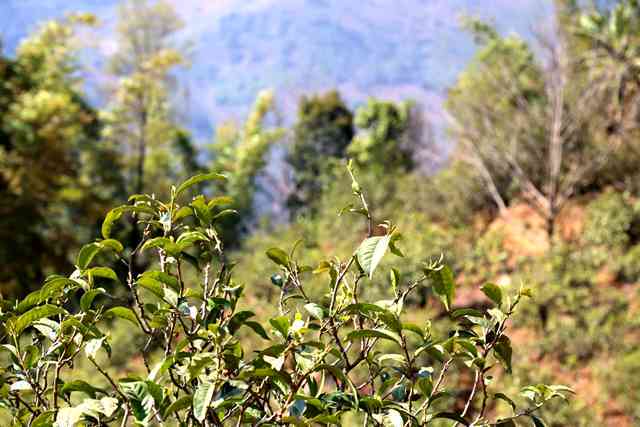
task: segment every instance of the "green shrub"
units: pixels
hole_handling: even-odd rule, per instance
[[[365,220],[366,235],[348,257],[329,257],[313,267],[300,262],[302,247],[286,241],[287,251],[273,246],[265,254],[280,272],[270,278],[280,295],[277,314],[269,319],[267,327],[253,320],[254,313],[242,308],[244,287],[233,278],[234,265],[228,261],[219,239],[218,221],[230,211],[212,215],[220,198],[199,196],[183,204],[186,192],[198,182],[224,178],[215,173],[199,175],[172,189],[168,203],[143,195],[132,196],[132,204],[110,210],[102,226],[102,238],[81,248],[74,272],[69,276],[50,276],[42,288],[19,301],[2,301],[3,351],[10,361],[1,369],[0,402],[16,426],[134,425],[337,425],[354,418],[366,425],[404,426],[453,424],[510,426],[520,419],[543,425],[536,412],[548,402],[571,391],[565,386],[538,384],[523,386],[519,397],[507,397],[499,382],[492,382],[493,372],[511,371],[513,349],[506,333],[508,321],[528,289],[511,292],[497,285],[485,285],[482,290],[493,304],[490,310],[454,309],[455,287],[451,270],[437,261],[422,265],[414,279],[405,281],[398,270],[391,269],[385,301],[365,299],[363,290],[379,277],[388,251],[400,257],[397,227],[387,220],[376,227],[364,195],[354,177],[352,187],[360,207],[352,209]],[[144,374],[115,375],[107,357],[123,346],[107,333],[111,322],[128,322],[131,332],[145,337],[135,349],[144,366]],[[426,287],[441,302],[450,320],[417,324],[407,321],[403,303],[415,292]],[[135,248],[126,248],[110,235],[115,222],[132,213],[144,232]],[[310,297],[306,290],[309,275],[324,277],[324,296]],[[79,376],[73,367],[83,359],[95,367],[94,379]],[[103,286],[112,282],[128,291],[126,299],[111,299]],[[513,409],[497,420],[488,409],[501,400]],[[125,270],[97,264],[98,254],[110,254]],[[262,339],[262,345],[250,345],[242,338],[249,331]],[[146,269],[135,272],[134,258],[146,257]],[[474,379],[470,389],[458,380],[465,377]]]
[[[615,248],[625,246],[629,243],[629,235],[635,218],[635,214],[633,206],[625,200],[623,194],[613,191],[609,191],[602,194],[592,202],[589,205],[587,209],[587,217],[584,234],[585,241],[589,244],[606,246],[610,248]]]
[[[636,244],[627,251],[620,260],[619,267],[619,273],[620,279],[630,282],[637,282],[640,278],[640,244]]]

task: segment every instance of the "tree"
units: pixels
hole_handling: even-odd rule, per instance
[[[218,185],[218,189],[229,195],[232,201],[228,204],[238,211],[238,215],[227,217],[225,224],[226,232],[222,240],[231,244],[237,243],[240,235],[244,234],[255,219],[254,199],[258,186],[257,178],[263,170],[267,161],[267,155],[274,144],[284,136],[284,129],[277,126],[269,126],[270,115],[275,113],[274,97],[272,91],[266,90],[259,94],[247,119],[241,129],[233,122],[224,123],[216,129],[215,141],[211,148],[214,160],[212,170],[225,170],[228,174],[228,179]]]
[[[133,192],[153,191],[167,187],[165,181],[184,176],[179,154],[185,154],[185,145],[192,145],[186,132],[176,124],[169,91],[175,87],[174,70],[186,62],[174,39],[183,24],[171,6],[163,1],[131,0],[120,6],[118,27],[118,49],[110,60],[110,69],[117,81],[111,93],[109,107],[103,114],[106,125],[104,136],[121,150],[123,157],[123,165]],[[194,151],[191,146],[186,151]]]
[[[357,109],[355,117],[355,124],[358,129],[358,133],[349,146],[347,152],[362,167],[369,167],[380,170],[409,171],[415,167],[414,156],[416,141],[411,139],[410,130],[413,118],[418,112],[410,102],[396,103],[374,99],[370,99],[367,103]]]
[[[578,9],[571,15],[574,19],[570,23],[575,34],[586,43],[582,53],[583,58],[588,66],[591,78],[611,94],[612,101],[610,105],[615,107],[615,111],[610,111],[610,116],[614,119],[610,125],[617,134],[624,134],[637,129],[640,100],[640,67],[638,63],[640,52],[640,6],[636,0],[622,0],[612,7],[588,11]]]
[[[77,26],[93,25],[95,18],[90,15],[72,15],[65,19],[44,23],[34,34],[23,41],[18,48],[15,59],[0,58],[0,143],[0,281],[4,293],[24,294],[33,288],[50,269],[68,270],[71,265],[68,252],[77,240],[92,234],[106,204],[110,204],[122,190],[122,181],[116,166],[116,153],[98,141],[100,125],[96,112],[87,104],[81,92],[77,51],[80,46],[76,37]],[[69,234],[70,223],[76,227],[76,233]]]
[[[451,131],[460,144],[460,156],[473,166],[484,181],[497,207],[502,211],[507,207],[506,198],[519,195],[546,219],[548,236],[552,238],[558,213],[569,199],[594,180],[615,148],[615,144],[596,140],[593,136],[605,125],[598,114],[606,98],[597,82],[588,80],[576,59],[568,55],[562,32],[558,32],[551,38],[541,41],[541,46],[548,56],[544,62],[538,61],[526,43],[517,37],[501,37],[494,31],[483,24],[475,24],[476,36],[482,46],[473,61],[449,93],[447,107],[455,121]]]
[[[322,190],[322,181],[321,176],[329,172],[333,167],[332,161],[344,158],[348,147],[354,135],[353,114],[344,103],[338,92],[332,91],[325,94],[302,98],[299,104],[297,121],[294,128],[294,141],[287,160],[293,169],[293,185],[294,189],[288,201],[288,205],[294,213],[300,210],[305,206],[311,206]]]
[[[566,386],[538,384],[524,386],[519,396],[508,396],[494,372],[512,373],[512,345],[507,333],[507,324],[517,306],[531,293],[524,287],[513,293],[491,283],[482,288],[492,309],[482,311],[469,308],[454,309],[455,287],[451,270],[437,261],[423,264],[421,277],[407,283],[397,270],[390,270],[389,300],[374,302],[365,298],[362,290],[380,275],[380,262],[389,252],[400,254],[396,246],[398,229],[386,220],[383,235],[372,235],[374,228],[348,258],[331,257],[314,269],[326,278],[326,298],[309,299],[304,272],[313,269],[299,262],[295,244],[288,252],[274,246],[265,255],[279,272],[271,280],[281,293],[280,315],[269,319],[268,331],[249,310],[241,310],[243,286],[236,284],[217,237],[221,226],[204,195],[183,202],[186,190],[208,179],[223,180],[223,174],[199,174],[172,189],[168,200],[138,195],[133,203],[110,210],[102,226],[102,237],[80,249],[76,269],[70,276],[51,276],[41,289],[16,302],[0,301],[8,343],[0,347],[9,360],[0,373],[5,389],[2,402],[16,425],[118,425],[187,424],[196,426],[317,424],[330,425],[356,423],[360,425],[425,426],[441,421],[470,426],[515,425],[516,420],[545,425],[536,412],[554,399],[565,399],[572,390]],[[107,330],[110,321],[124,321],[159,345],[139,348],[146,372],[143,376],[121,376],[111,373],[107,361],[113,344]],[[455,323],[444,328],[407,322],[403,317],[405,300],[419,288],[428,287]],[[112,226],[126,213],[134,213],[147,230],[132,250],[152,253],[154,264],[137,276],[122,243],[111,237]],[[106,302],[98,298],[107,292],[99,285],[120,280],[127,285],[127,304]],[[95,366],[95,376],[88,382],[77,377],[72,367],[82,359]],[[369,225],[374,223],[364,195],[351,169],[355,199],[361,204]],[[512,414],[498,420],[488,409],[500,399],[511,405]],[[99,261],[107,255],[129,268],[122,276]],[[464,374],[473,377],[473,386],[467,392],[456,379]],[[249,345],[245,333],[255,333],[264,345]],[[460,405],[441,396],[462,396]],[[193,276],[183,274],[192,267]]]

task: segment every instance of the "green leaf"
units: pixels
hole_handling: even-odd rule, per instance
[[[67,312],[62,308],[51,304],[47,304],[42,306],[36,307],[19,316],[12,324],[12,328],[15,335],[19,335],[28,327],[38,320],[44,318],[50,317],[59,314],[66,314]]]
[[[317,366],[313,371],[316,372],[324,370],[331,373],[334,377],[346,384],[351,388],[352,394],[355,401],[355,407],[359,406],[358,405],[359,399],[358,389],[348,376],[344,374],[342,370],[335,366],[326,364]]]
[[[437,270],[431,270],[428,274],[432,281],[432,288],[434,292],[440,299],[444,305],[446,310],[450,312],[455,295],[455,285],[451,269],[447,266],[444,266]]]
[[[535,427],[546,427],[546,425],[543,420],[535,415],[530,415]]]
[[[357,260],[360,266],[368,277],[371,279],[375,270],[385,254],[389,246],[390,238],[389,234],[384,236],[377,236],[368,238],[364,240],[356,251]]]
[[[95,256],[100,252],[106,249],[112,250],[116,252],[121,252],[123,248],[122,244],[116,240],[110,239],[94,242],[83,246],[79,252],[77,257],[76,264],[80,270],[84,270],[88,267]],[[105,266],[100,268],[106,268]]]
[[[167,273],[159,271],[154,271],[150,270],[145,272],[141,276],[141,278],[154,280],[162,283],[168,286],[174,290],[174,291],[179,292],[180,288],[179,282],[177,278]]]
[[[182,396],[182,397],[171,403],[165,410],[163,415],[165,419],[166,418],[175,413],[185,409],[191,406],[192,402],[192,396]]]
[[[287,267],[289,264],[289,257],[286,252],[281,249],[277,248],[271,248],[266,251],[266,255],[275,263],[282,266]]]
[[[119,281],[119,280],[116,273],[110,268],[106,267],[93,267],[87,271],[87,273],[95,277],[99,277],[109,279],[115,281]]]
[[[244,326],[251,328],[253,331],[264,339],[269,341],[269,337],[267,333],[263,327],[258,322],[254,321],[245,321]]]
[[[510,339],[506,336],[502,335],[498,340],[493,349],[496,356],[502,363],[505,367],[508,373],[511,373],[512,369],[511,363],[512,359],[512,349]]]
[[[202,422],[206,417],[207,411],[211,403],[215,389],[213,384],[209,382],[204,382],[199,385],[193,396],[193,412],[194,416],[198,421]]]
[[[193,209],[196,217],[204,226],[209,226],[212,220],[211,213],[210,209],[209,209],[205,200],[204,196],[198,196],[192,200],[190,205]]]
[[[212,198],[207,205],[210,210],[217,206],[228,205],[233,203],[233,198],[232,198],[228,196],[220,196]]]
[[[404,421],[400,413],[397,410],[391,409],[386,412],[383,418],[383,427],[404,427]]]
[[[164,283],[157,280],[148,275],[142,275],[135,283],[140,287],[148,290],[161,299],[170,305],[175,307],[178,303],[178,294],[171,288],[167,287]]]
[[[56,418],[55,427],[75,427],[80,421],[83,415],[83,411],[82,408],[74,407],[65,407],[59,409]]]
[[[52,426],[55,414],[55,411],[51,410],[44,412],[35,418],[31,424],[31,427],[48,427]]]
[[[108,293],[102,288],[97,288],[88,291],[83,294],[80,301],[80,306],[83,311],[87,311],[91,309],[91,306],[95,298],[99,295]]]
[[[124,395],[128,398],[134,417],[138,423],[146,426],[155,411],[154,407],[156,404],[156,397],[152,392],[152,382],[148,381],[139,381],[126,379],[120,381],[119,385]]]
[[[104,248],[110,249],[118,253],[122,252],[124,249],[123,245],[118,240],[112,239],[107,239],[96,242]]]
[[[244,311],[240,311],[234,314],[229,321],[228,326],[230,334],[234,334],[245,322],[247,320],[256,314],[251,311],[246,310]]]
[[[383,314],[391,313],[386,309],[376,304],[364,303],[359,303],[355,304],[351,304],[344,308],[340,313],[359,314],[363,314],[368,316],[372,316],[376,313]]]
[[[169,252],[177,252],[169,249],[178,249],[171,246],[176,244],[168,238],[164,237],[156,237],[146,241],[143,245],[140,250],[142,252],[148,249],[157,248],[161,248]]]
[[[495,393],[494,396],[495,399],[499,399],[504,401],[508,403],[511,407],[513,412],[517,411],[516,410],[516,405],[514,401],[506,395],[503,393]]]
[[[503,294],[502,290],[498,285],[491,283],[486,283],[481,289],[484,294],[490,299],[499,307],[501,307],[503,303]]]
[[[131,322],[137,326],[139,326],[138,321],[136,316],[132,310],[126,307],[121,306],[117,306],[112,308],[104,312],[105,317],[114,316]]]
[[[304,306],[305,310],[309,312],[312,316],[318,320],[320,320],[324,319],[325,313],[323,307],[316,303],[309,303]]]
[[[60,276],[49,276],[40,290],[35,291],[26,296],[18,305],[16,309],[17,313],[23,313],[33,307],[50,299],[59,297],[67,288],[70,290],[74,289],[80,286],[79,282]]]
[[[434,415],[432,419],[447,419],[455,421],[462,424],[466,426],[470,426],[469,422],[457,414],[449,412],[441,412]]]
[[[89,243],[91,244],[84,245],[79,252],[77,257],[76,264],[81,270],[85,270],[91,262],[97,253],[99,253],[102,247],[97,243]]]
[[[400,278],[401,276],[399,270],[393,267],[390,271],[390,282],[394,295],[397,295],[397,291],[400,284]]]
[[[401,250],[397,247],[397,242],[402,239],[403,236],[399,233],[393,233],[389,242],[389,248],[391,252],[395,255],[399,257],[404,257],[404,255]]]
[[[422,338],[425,336],[425,332],[423,328],[415,324],[404,322],[406,323],[402,323],[402,330],[407,330],[412,332]]]
[[[107,214],[101,228],[102,235],[104,239],[109,239],[111,234],[114,223],[120,219],[124,213],[128,212],[141,214],[143,213],[152,215],[156,212],[153,209],[147,206],[136,206],[124,205],[113,209]]]
[[[386,353],[381,355],[378,359],[378,363],[382,364],[384,362],[388,360],[400,363],[400,364],[404,364],[406,363],[406,359],[404,355],[393,353]]]
[[[274,357],[266,355],[263,355],[263,360],[271,366],[274,370],[279,371],[281,370],[283,365],[284,365],[285,359],[284,354],[282,354],[278,357]]]
[[[357,330],[350,332],[347,336],[347,341],[352,341],[359,338],[377,338],[389,340],[393,341],[402,346],[402,341],[399,335],[393,332],[383,329],[363,329],[361,330]]]
[[[28,391],[32,390],[32,387],[30,383],[24,380],[21,380],[14,383],[10,385],[10,391],[14,392],[17,391]]]
[[[175,196],[176,198],[183,192],[189,188],[202,182],[210,180],[217,180],[222,181],[226,180],[226,176],[214,172],[209,173],[205,173],[196,175],[188,179],[179,186],[176,190]]]
[[[177,222],[178,221],[189,216],[193,215],[193,209],[189,206],[183,206],[174,213],[173,221]]]
[[[288,336],[289,330],[291,325],[288,316],[281,316],[274,318],[270,319],[269,322],[274,328],[277,331],[285,338]]]
[[[484,314],[479,310],[471,308],[463,308],[461,309],[457,309],[452,312],[450,316],[454,319],[456,319],[464,316],[467,317],[483,318]]]
[[[188,244],[189,245],[199,241],[205,241],[205,242],[210,240],[205,234],[199,231],[190,231],[184,233],[180,235],[176,241],[176,243],[180,244],[182,248],[186,248]]]
[[[101,337],[103,338],[89,340],[85,346],[85,352],[86,356],[90,359],[95,359],[97,353],[102,346],[106,338],[107,337]]]
[[[220,212],[213,217],[213,221],[216,221],[221,219],[227,216],[232,215],[237,215],[238,213],[238,211],[234,209],[225,209]]]
[[[80,392],[84,393],[90,397],[95,398],[97,393],[101,393],[106,394],[105,390],[95,387],[88,383],[82,380],[75,380],[66,383],[62,386],[61,391],[64,395],[69,395],[73,392]]]

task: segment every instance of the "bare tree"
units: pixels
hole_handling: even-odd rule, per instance
[[[545,219],[549,241],[553,238],[558,215],[569,199],[605,165],[616,144],[594,142],[589,130],[599,125],[597,117],[605,95],[602,83],[584,78],[580,62],[568,55],[562,31],[557,30],[549,37],[538,37],[543,58],[536,61],[532,53],[529,60],[513,67],[508,49],[499,48],[494,51],[505,57],[479,64],[474,73],[481,73],[485,91],[492,95],[488,98],[477,96],[460,97],[454,107],[453,133],[460,143],[461,157],[474,167],[487,186],[487,190],[502,213],[506,207],[505,196],[508,192],[506,187],[510,186]],[[522,41],[518,49],[529,49]],[[468,103],[461,106],[460,101]]]

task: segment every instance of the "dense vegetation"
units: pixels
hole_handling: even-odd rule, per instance
[[[287,252],[274,246],[265,253],[280,271],[270,278],[279,291],[279,316],[269,318],[270,332],[253,319],[255,312],[241,309],[244,287],[233,279],[234,265],[227,262],[219,236],[221,219],[231,211],[214,212],[222,196],[196,196],[187,204],[180,203],[189,188],[205,180],[224,180],[224,176],[214,173],[197,175],[171,190],[170,200],[164,202],[147,195],[133,195],[133,203],[110,210],[102,225],[102,238],[81,248],[77,256],[75,271],[69,276],[49,276],[42,287],[13,304],[5,300],[2,308],[10,362],[3,376],[3,404],[11,413],[13,425],[58,426],[127,424],[130,417],[137,426],[176,421],[178,425],[313,425],[349,424],[402,426],[436,424],[440,419],[473,426],[495,424],[487,409],[500,400],[511,406],[511,413],[498,418],[497,425],[508,426],[523,418],[544,426],[536,412],[547,402],[573,392],[565,386],[536,384],[522,388],[523,403],[517,403],[492,382],[497,363],[511,373],[513,348],[505,330],[521,298],[531,294],[526,287],[509,296],[499,285],[487,284],[481,289],[495,306],[485,312],[469,308],[452,311],[456,291],[451,270],[437,260],[421,265],[421,277],[407,283],[398,269],[391,269],[388,300],[369,301],[367,289],[387,251],[403,256],[397,245],[399,231],[389,220],[379,225],[386,233],[374,236],[374,222],[363,192],[350,169],[354,192],[370,232],[348,259],[330,258],[314,267],[298,263],[297,243]],[[112,317],[130,322],[145,338],[146,344],[138,350],[147,372],[142,376],[116,376],[108,371],[108,362],[101,353],[112,354],[112,341],[105,329]],[[439,298],[456,326],[447,333],[434,329],[430,322],[419,324],[403,321],[404,304],[420,289],[428,289]],[[129,249],[110,235],[124,214],[133,214],[144,230],[142,239]],[[450,397],[459,392],[449,379],[468,370],[473,373],[473,386],[461,411]],[[107,389],[77,378],[71,369],[83,355],[109,385]],[[309,273],[323,277],[325,295],[316,299],[307,295]],[[100,255],[117,258],[126,268],[122,275],[96,261]],[[123,300],[105,298],[110,294],[101,285],[114,282],[127,290]],[[244,326],[268,343],[258,347],[240,333]],[[148,255],[149,267],[135,275],[135,256]],[[75,403],[73,393],[87,396]]]
[[[188,62],[174,35],[184,26],[165,2],[130,1],[121,9],[118,50],[106,61],[109,80],[102,111],[91,106],[82,90],[85,77],[79,61],[82,27],[96,25],[96,17],[80,14],[46,24],[21,44],[14,57],[0,57],[0,284],[3,324],[2,416],[18,425],[71,425],[78,420],[98,424],[126,418],[153,425],[163,419],[188,423],[321,422],[396,425],[416,423],[483,425],[503,418],[503,425],[637,425],[640,421],[637,392],[640,363],[637,284],[640,279],[640,205],[638,132],[640,92],[640,8],[635,0],[608,2],[599,9],[572,0],[557,0],[555,25],[535,41],[500,34],[488,24],[470,18],[464,22],[478,44],[476,55],[447,93],[448,134],[455,147],[447,160],[437,159],[429,124],[415,103],[373,99],[353,110],[337,91],[302,97],[294,124],[280,120],[276,93],[262,91],[244,122],[217,123],[213,141],[202,150],[183,127],[173,103],[179,91],[176,70]],[[566,389],[538,384],[567,384],[577,392],[566,404],[554,398],[538,409],[536,404]],[[344,165],[352,157],[359,180]],[[75,250],[102,232],[103,239]],[[440,163],[438,171],[428,171],[426,165]]]

